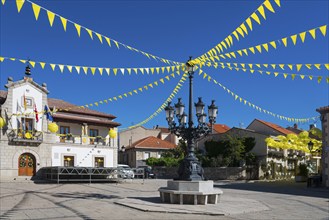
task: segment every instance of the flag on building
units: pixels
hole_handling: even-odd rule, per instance
[[[40,121],[39,120],[38,116],[38,112],[35,104],[34,105],[34,109],[36,122]]]
[[[46,104],[44,109],[45,113],[43,113],[47,115],[46,116],[47,120],[53,121],[53,116],[52,118],[51,112],[48,106]]]

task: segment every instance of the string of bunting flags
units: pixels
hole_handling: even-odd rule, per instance
[[[241,104],[243,101],[243,104],[253,108],[262,113],[268,114],[274,117],[276,117],[280,119],[281,120],[285,120],[289,122],[303,123],[310,122],[311,120],[315,121],[316,119],[320,117],[318,116],[307,118],[293,118],[277,114],[270,111],[262,108],[254,104],[243,98],[226,87],[216,80],[211,78],[208,74],[204,72],[200,69],[199,71],[199,75],[203,75],[203,79],[207,79],[210,83],[210,81],[219,86],[225,91],[229,94],[236,100],[238,100]]]
[[[239,67],[244,68],[248,67],[251,69],[255,68],[255,67],[259,69],[264,68],[269,69],[270,67],[274,70],[280,69],[283,70],[286,68],[290,69],[291,71],[296,70],[298,73],[304,66],[304,68],[309,69],[309,70],[314,69],[318,70],[325,69],[329,70],[329,64],[327,63],[323,63],[309,64],[311,63],[305,64],[275,64],[271,63],[269,64],[261,63],[263,64],[255,63],[230,63],[216,62],[214,63],[210,62],[210,64],[206,63],[207,66],[212,65],[216,68],[218,67],[218,64],[222,66],[225,66],[239,68]]]
[[[134,125],[127,128],[122,128],[122,130],[125,130],[140,126],[146,123],[151,120],[164,110],[164,109],[167,105],[167,103],[173,100],[173,99],[179,91],[180,90],[182,85],[186,80],[188,76],[188,74],[186,73],[184,73],[181,78],[180,80],[172,92],[165,101],[154,113],[144,120]]]
[[[301,74],[292,73],[278,72],[277,71],[275,72],[260,70],[251,69],[247,68],[233,67],[230,65],[223,65],[225,64],[219,66],[223,69],[227,69],[239,71],[241,70],[245,72],[248,71],[253,74],[254,72],[258,72],[259,74],[263,75],[263,73],[266,73],[266,75],[274,75],[276,78],[278,75],[282,75],[286,80],[290,75],[289,79],[290,77],[293,81],[298,75],[302,80],[306,78],[307,78],[312,81],[315,77],[316,78],[318,83],[320,83],[324,77],[324,76],[315,75]],[[327,76],[326,79],[326,83],[329,83],[329,76]],[[210,64],[216,68],[218,68],[218,65]]]
[[[62,74],[66,68],[70,73],[72,73],[74,69],[79,75],[82,71],[87,75],[89,71],[93,75],[95,75],[97,71],[102,77],[104,72],[110,77],[111,73],[115,76],[119,73],[123,75],[127,74],[130,75],[133,73],[138,74],[138,73],[143,74],[148,74],[146,75],[157,73],[157,74],[166,72],[169,73],[183,68],[184,64],[171,66],[139,68],[134,67],[130,68],[124,68],[120,67],[116,68],[103,67],[85,66],[77,65],[59,64],[49,63],[23,59],[10,57],[0,56],[0,62],[4,62],[5,60],[12,61],[17,61],[21,62],[25,64],[27,63],[30,64],[34,69],[38,63],[43,70],[46,66],[48,66],[54,71],[58,68]]]
[[[200,58],[204,58],[209,56],[212,57],[223,52],[227,49],[231,47],[233,45],[233,41],[235,38],[238,42],[240,39],[240,37],[244,37],[248,35],[253,29],[253,24],[256,24],[261,25],[261,21],[260,16],[256,13],[258,12],[265,21],[266,19],[266,9],[271,12],[275,14],[275,11],[270,1],[269,0],[265,0],[249,17],[230,34],[223,40],[214,47],[199,57]],[[278,7],[282,7],[281,6],[280,0],[276,0],[274,1]]]
[[[93,30],[82,25],[72,21],[41,6],[29,0],[16,0],[17,9],[19,13],[23,7],[25,2],[26,2],[30,3],[36,20],[38,20],[40,13],[41,10],[45,11],[47,15],[50,26],[51,27],[53,26],[55,19],[56,18],[60,19],[62,25],[65,32],[68,26],[67,23],[72,24],[75,28],[79,37],[81,36],[81,30],[83,30],[89,35],[91,40],[93,40],[95,36],[97,37],[100,43],[106,42],[109,47],[112,47],[114,44],[117,49],[120,49],[121,46],[122,47],[131,51],[139,53],[145,56],[150,59],[152,59],[165,63],[169,65],[173,65],[171,64],[178,65],[182,63],[174,61],[168,59],[162,58],[158,56],[143,51],[115,40],[114,39],[99,33]],[[1,0],[2,4],[3,5],[4,5],[6,1],[5,0]]]
[[[154,81],[153,83],[150,83],[138,88],[139,89],[134,89],[128,92],[106,99],[83,105],[70,107],[70,108],[61,109],[61,108],[53,110],[54,111],[46,110],[38,112],[33,111],[29,112],[22,112],[9,115],[9,117],[14,116],[33,115],[38,114],[43,115],[51,113],[52,114],[61,111],[68,111],[72,109],[78,108],[82,108],[97,107],[100,105],[104,104],[108,104],[110,102],[114,102],[128,97],[131,96],[139,94],[144,91],[149,91],[147,90],[152,89],[156,86],[165,84],[166,81],[170,81],[171,78],[175,78],[175,75],[180,75],[180,71],[176,71],[176,74],[175,73],[171,73],[171,74],[159,79],[158,81]],[[176,94],[176,90],[180,88],[183,85],[180,83],[178,83],[175,88],[174,91]],[[180,80],[184,80],[186,79],[186,75],[184,73]]]
[[[235,51],[208,57],[198,58],[188,62],[192,65],[200,64],[205,62],[208,61],[216,62],[216,60],[219,61],[222,59],[228,59],[237,58],[237,55],[240,55],[240,57],[244,56],[248,56],[250,52],[253,54],[258,53],[267,52],[271,49],[277,49],[278,46],[282,46],[286,47],[289,45],[296,46],[298,37],[303,44],[307,39],[306,36],[309,35],[313,38],[310,39],[316,40],[317,32],[320,32],[323,36],[324,38],[326,35],[328,26],[327,25],[323,25],[318,27],[314,28],[295,34],[276,40],[271,41],[247,48],[242,49]],[[290,42],[289,44],[287,43]]]

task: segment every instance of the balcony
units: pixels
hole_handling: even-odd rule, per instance
[[[10,144],[33,145],[38,145],[42,143],[43,141],[43,133],[39,131],[28,131],[19,129],[17,130],[11,130],[8,134],[8,139]]]
[[[102,136],[94,137],[90,137],[85,135],[81,136],[82,135],[64,134],[58,134],[57,137],[58,137],[57,142],[62,143],[76,144],[89,145],[102,145],[104,146],[108,144],[107,142],[106,144],[106,138],[100,137]]]

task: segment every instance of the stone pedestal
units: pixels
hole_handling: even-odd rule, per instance
[[[222,190],[213,188],[213,181],[177,181],[169,180],[167,183],[167,187],[163,187],[159,188],[160,195],[162,202],[166,203],[177,204],[191,204],[196,205],[200,204],[204,205],[211,204],[215,204],[219,203],[220,199],[220,195],[223,194]]]

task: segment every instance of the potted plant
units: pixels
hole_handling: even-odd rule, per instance
[[[305,182],[307,181],[308,173],[307,165],[303,163],[304,164],[299,164],[298,169],[298,171],[295,177],[295,181],[298,182]]]

